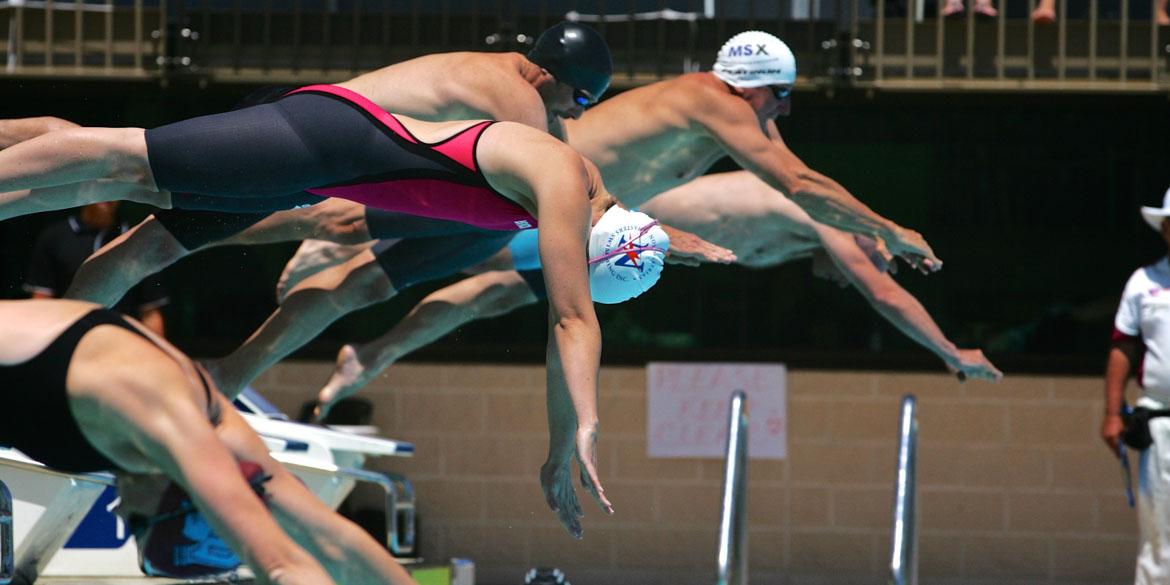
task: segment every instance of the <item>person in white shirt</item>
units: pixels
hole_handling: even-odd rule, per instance
[[[1135,585],[1170,585],[1170,257],[1164,256],[1158,261],[1136,270],[1127,282],[1114,323],[1114,328],[1105,376],[1105,412],[1100,435],[1115,455],[1119,455],[1119,446],[1124,436],[1131,447],[1141,447],[1134,444],[1135,428],[1127,429],[1122,419],[1122,402],[1125,386],[1135,365],[1141,364],[1138,372],[1141,394],[1135,405],[1138,409],[1147,408],[1150,445],[1140,450],[1138,504],[1140,543],[1136,566]],[[1141,212],[1145,222],[1161,234],[1170,249],[1170,190],[1166,191],[1162,208],[1142,207]],[[1130,426],[1140,428],[1142,417],[1135,417]]]

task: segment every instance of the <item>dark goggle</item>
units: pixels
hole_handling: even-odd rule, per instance
[[[573,89],[573,98],[574,102],[584,108],[588,107],[593,103],[593,99],[585,91],[578,89]]]
[[[793,88],[791,85],[772,85],[768,86],[776,100],[782,100],[790,96]]]

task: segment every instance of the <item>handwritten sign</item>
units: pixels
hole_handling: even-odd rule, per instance
[[[725,457],[731,393],[736,390],[745,390],[749,420],[748,445],[750,457],[754,459],[783,459],[786,455],[786,367],[782,364],[716,363],[650,363],[648,367],[648,456],[666,458],[721,458]]]

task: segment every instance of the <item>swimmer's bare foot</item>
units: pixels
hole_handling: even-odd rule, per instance
[[[1056,19],[1055,11],[1052,9],[1044,7],[1038,7],[1031,13],[1031,18],[1034,23],[1044,25],[1050,25],[1054,23]]]
[[[344,262],[373,245],[377,241],[373,241],[352,245],[344,245],[322,240],[309,239],[302,242],[296,253],[287,263],[278,281],[276,292],[278,303],[282,303],[289,292],[300,282],[306,278],[320,271]]]
[[[318,404],[314,413],[317,420],[325,418],[333,406],[341,400],[353,394],[367,383],[372,376],[359,360],[356,347],[350,344],[346,344],[340,350],[336,360],[334,372],[324,387],[318,393]]]

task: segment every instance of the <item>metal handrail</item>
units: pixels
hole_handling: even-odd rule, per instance
[[[404,475],[388,472],[377,472],[364,469],[341,467],[331,464],[311,464],[300,459],[295,460],[277,457],[283,466],[291,470],[301,469],[318,472],[323,471],[362,482],[371,483],[382,488],[385,493],[385,512],[386,529],[385,544],[394,556],[408,556],[414,554],[416,539],[416,519],[415,492],[412,484]]]
[[[14,576],[13,512],[12,497],[10,491],[4,482],[0,479],[0,585],[6,585],[11,582]]]
[[[1030,18],[1008,18],[1004,0],[994,0],[1001,9],[993,24],[966,12],[961,19],[925,13],[926,0],[906,0],[905,15],[886,14],[887,0],[840,0],[797,15],[793,3],[689,1],[689,12],[659,3],[658,10],[637,12],[632,1],[627,11],[606,11],[604,2],[590,15],[569,4],[540,0],[525,6],[498,2],[496,11],[473,5],[454,10],[451,3],[412,2],[406,12],[387,0],[357,0],[348,4],[330,0],[202,0],[177,7],[165,0],[0,0],[0,20],[7,21],[7,35],[0,29],[0,53],[6,54],[3,75],[142,77],[192,76],[216,80],[274,83],[329,83],[397,61],[439,51],[516,49],[487,39],[531,37],[556,19],[587,20],[612,39],[615,65],[614,85],[637,85],[708,67],[720,45],[732,33],[759,27],[787,39],[800,65],[802,86],[816,85],[828,89],[847,86],[883,90],[1073,91],[1164,92],[1170,88],[1163,80],[1166,61],[1157,27],[1144,18],[1131,19],[1129,2],[1120,2],[1120,18],[1113,16],[1103,1],[1091,0],[1088,13],[1069,15],[1067,0],[1061,0],[1054,28],[1037,29]],[[167,37],[189,29],[199,37]],[[775,25],[760,21],[775,16]],[[1139,49],[1148,35],[1148,50]],[[1024,43],[1006,42],[1018,36]]]
[[[742,390],[735,390],[731,398],[725,471],[724,477],[717,563],[716,585],[743,585],[747,583],[747,533],[746,529],[748,444],[748,415],[745,394]]]
[[[889,582],[893,585],[917,585],[917,530],[918,520],[916,511],[917,493],[917,441],[918,427],[916,401],[915,395],[906,395],[902,402],[899,432],[898,467],[895,483],[894,512],[892,536],[892,544]]]

